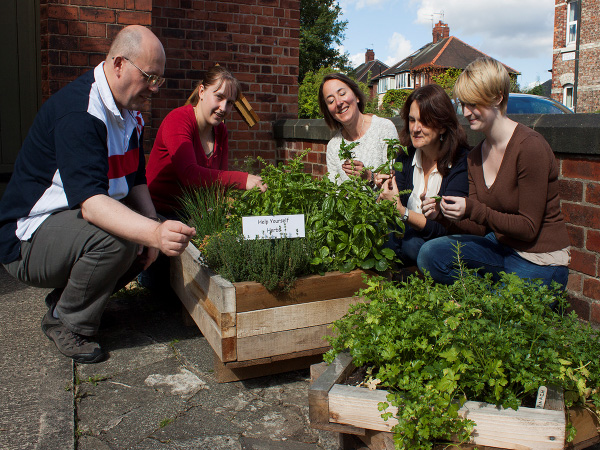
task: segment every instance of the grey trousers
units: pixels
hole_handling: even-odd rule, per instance
[[[137,253],[138,245],[111,235],[83,219],[80,210],[70,210],[56,213],[47,218],[37,230],[29,241],[21,241],[21,258],[4,266],[10,274],[24,283],[37,287],[63,289],[56,306],[56,312],[65,326],[75,333],[91,336],[97,333],[101,318],[110,296],[122,278],[128,278],[128,272],[133,268]],[[129,274],[131,280],[136,274]]]

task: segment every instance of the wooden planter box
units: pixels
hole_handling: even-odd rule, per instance
[[[459,448],[471,448],[475,445],[481,450],[486,448],[522,450],[526,449],[547,450],[571,448],[582,449],[600,441],[597,429],[598,423],[587,410],[569,410],[570,420],[575,426],[577,430],[575,441],[567,446],[565,442],[566,434],[566,415],[562,393],[549,390],[544,409],[538,409],[522,407],[515,411],[511,409],[503,409],[487,403],[467,401],[460,411],[461,415],[476,422],[471,444]],[[390,430],[397,422],[395,418],[384,421],[377,407],[378,403],[386,400],[387,390],[370,390],[366,388],[341,384],[354,370],[351,358],[348,354],[340,354],[330,366],[322,364],[311,367],[313,380],[309,389],[309,414],[312,427],[348,434],[357,435],[371,449],[393,449]],[[390,407],[388,411],[394,413],[397,409]]]
[[[329,348],[323,338],[330,333],[328,326],[347,312],[349,306],[361,299],[353,295],[364,286],[362,269],[347,273],[333,272],[322,275],[313,275],[298,279],[294,289],[288,293],[275,295],[258,283],[252,282],[231,283],[200,264],[198,249],[190,243],[185,251],[179,256],[171,259],[171,285],[192,318],[210,344],[216,355],[215,368],[220,381],[229,381],[308,367],[322,359],[321,355]]]

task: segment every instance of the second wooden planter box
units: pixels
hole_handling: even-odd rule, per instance
[[[472,448],[474,443],[480,449],[487,448],[528,450],[556,450],[568,448],[583,449],[599,441],[597,428],[598,423],[588,411],[580,409],[568,411],[570,421],[578,431],[574,441],[567,445],[565,441],[567,420],[562,393],[549,390],[544,409],[538,409],[522,407],[517,410],[499,408],[493,405],[482,402],[467,401],[459,412],[462,416],[473,420],[476,424],[470,445],[464,448]],[[373,437],[375,432],[389,432],[397,422],[395,418],[385,421],[381,418],[382,412],[378,410],[378,403],[386,401],[387,390],[375,390],[343,384],[345,380],[355,369],[349,354],[341,353],[328,367],[323,364],[310,368],[314,379],[309,388],[309,412],[311,427],[366,437],[363,441],[374,441]],[[368,448],[389,448],[382,444]],[[395,413],[395,408],[390,407],[389,412]]]
[[[364,286],[363,271],[357,270],[347,273],[333,272],[322,275],[309,276],[298,279],[293,290],[286,294],[272,294],[258,283],[252,282],[231,283],[200,264],[198,249],[190,243],[187,249],[179,257],[171,258],[171,285],[194,321],[210,344],[222,366],[219,376],[221,382],[306,367],[315,362],[329,348],[324,338],[330,332],[329,325],[344,315],[350,305],[361,300],[354,294]],[[227,371],[258,366],[263,369],[234,374]],[[273,368],[272,363],[283,362],[281,369]]]

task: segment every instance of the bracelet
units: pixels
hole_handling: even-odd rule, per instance
[[[161,223],[161,221],[159,217],[147,217],[150,219],[159,223]]]

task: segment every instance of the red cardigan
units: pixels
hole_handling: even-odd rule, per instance
[[[244,172],[228,171],[228,143],[227,130],[223,122],[214,128],[215,139],[213,155],[207,159],[200,141],[197,123],[192,105],[186,105],[170,112],[160,125],[149,159],[146,174],[149,190],[157,212],[164,214],[171,214],[181,207],[177,199],[182,195],[182,187],[199,186],[208,186],[218,181],[225,185],[237,185],[241,188],[245,188],[248,174]]]

